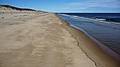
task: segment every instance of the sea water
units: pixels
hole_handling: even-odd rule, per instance
[[[112,15],[107,14],[103,15],[99,14],[91,15],[93,14],[88,15],[90,14],[81,14],[81,13],[77,15],[77,13],[73,14],[73,13],[69,14],[59,14],[60,17],[65,20],[69,22],[68,23],[72,26],[77,28],[82,29],[85,31],[91,36],[97,40],[102,43],[106,46],[114,51],[119,54],[120,54],[120,22],[118,21],[117,22],[113,21],[115,22],[111,21],[109,22],[105,20],[99,20],[94,18],[97,16],[102,17],[102,19],[110,18],[120,18],[120,14],[110,14]],[[120,19],[117,19],[119,20],[120,20]]]

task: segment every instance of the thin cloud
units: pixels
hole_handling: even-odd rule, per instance
[[[118,0],[96,0],[92,1],[94,0],[88,0],[90,1],[80,2],[73,2],[65,4],[63,8],[62,6],[63,9],[71,10],[71,8],[74,9],[78,10],[77,9],[83,10],[93,8],[112,8],[110,9],[120,8],[119,5],[120,5],[120,1]]]

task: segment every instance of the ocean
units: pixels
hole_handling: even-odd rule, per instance
[[[106,21],[113,22],[120,22],[120,13],[61,13],[64,14],[73,15],[78,16],[90,18],[97,19],[95,18],[100,19],[105,19]]]
[[[81,29],[83,30],[88,34],[103,44],[115,52],[120,55],[120,13],[61,13],[63,14],[58,14],[62,19],[68,21],[69,24],[75,28],[82,30]],[[99,19],[105,19],[105,20],[98,20]],[[109,19],[111,20],[106,20],[107,19]]]

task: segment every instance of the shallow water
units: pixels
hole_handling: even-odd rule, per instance
[[[95,20],[87,18],[80,17],[76,17],[68,15],[59,14],[60,17],[65,20],[68,21],[68,22],[71,26],[79,28],[84,30],[85,31],[91,36],[97,40],[113,50],[114,51],[118,53],[119,55],[120,53],[120,24],[119,23],[115,23],[111,22],[113,23],[108,22]]]

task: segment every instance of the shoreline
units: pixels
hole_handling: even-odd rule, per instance
[[[111,56],[115,58],[116,60],[120,61],[120,57],[119,59],[120,55],[119,54],[110,48],[106,46],[104,45],[106,44],[101,43],[101,42],[90,35],[83,29],[81,28],[79,28],[73,25],[68,23],[68,22],[70,21],[65,21],[64,18],[63,21],[64,23],[64,20],[66,24],[67,22],[69,26],[75,29],[77,29],[77,30],[82,32],[96,43],[97,43],[98,47],[100,47],[103,51],[107,53]],[[95,21],[97,20],[95,19],[93,19],[87,18],[85,19],[89,19]],[[96,21],[101,22],[99,20]],[[60,19],[62,19],[61,16]],[[85,18],[84,16],[83,18]]]
[[[80,49],[82,49],[85,54],[94,62],[95,62],[96,66],[97,67],[118,67],[120,62],[119,59],[119,57],[115,55],[111,56],[108,54],[107,53],[111,53],[111,52],[110,50],[109,52],[108,50],[109,49],[103,46],[100,46],[100,43],[95,40],[91,37],[88,37],[90,36],[83,31],[84,30],[79,30],[74,28],[69,25],[70,24],[65,22],[68,22],[62,19],[57,15],[56,15],[61,21],[62,23],[63,21],[63,27],[69,31],[72,36],[73,37],[78,41],[79,45],[78,45]],[[90,49],[85,49],[87,48],[92,48]],[[112,52],[113,55],[115,53],[113,52]],[[107,51],[107,52],[104,51],[107,50]]]

